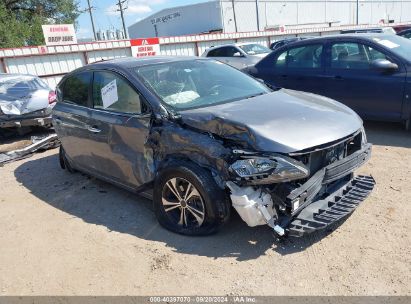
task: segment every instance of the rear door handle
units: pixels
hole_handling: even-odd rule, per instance
[[[90,132],[95,133],[99,133],[102,131],[95,126],[87,126],[87,130]]]

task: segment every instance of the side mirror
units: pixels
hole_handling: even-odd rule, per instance
[[[387,73],[396,71],[399,68],[397,64],[393,63],[388,60],[384,59],[378,59],[371,62],[371,68],[378,71]]]
[[[239,52],[235,52],[233,55],[233,57],[243,57],[243,55]]]

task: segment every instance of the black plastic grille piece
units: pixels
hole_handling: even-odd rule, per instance
[[[302,210],[291,222],[287,228],[288,235],[296,237],[322,229],[343,218],[353,212],[358,205],[371,193],[375,185],[374,179],[370,176],[357,176],[338,190],[326,198],[312,203]]]

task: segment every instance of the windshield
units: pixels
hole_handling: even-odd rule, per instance
[[[135,73],[141,78],[147,87],[151,90],[166,104],[178,110],[183,110],[208,106],[247,98],[259,95],[265,94],[271,91],[268,87],[247,75],[229,66],[214,60],[186,60],[188,61],[172,62],[145,66],[134,69]]]
[[[268,53],[272,51],[268,48],[259,44],[247,44],[245,45],[240,45],[239,47],[245,52],[250,55],[261,54]]]
[[[411,62],[411,40],[399,36],[393,35],[378,37],[374,37],[373,40],[389,49],[394,53],[402,57],[408,61],[409,62]]]

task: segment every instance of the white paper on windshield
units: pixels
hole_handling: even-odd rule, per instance
[[[192,101],[200,97],[201,96],[197,93],[193,91],[185,91],[183,92],[182,92],[170,95],[164,98],[164,101],[169,104],[172,105],[187,103]]]
[[[398,47],[399,47],[399,45],[389,40],[383,39],[385,40],[373,39],[376,41],[380,44],[391,49]]]
[[[109,83],[102,88],[101,91],[102,100],[103,104],[103,108],[107,108],[111,106],[114,103],[118,101],[118,95],[117,88],[116,79],[115,79]]]

